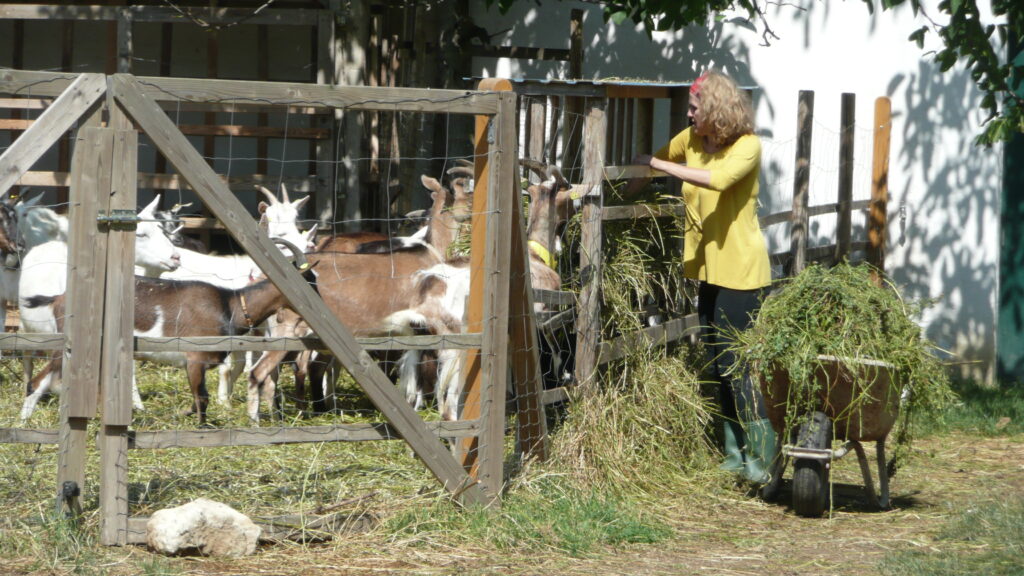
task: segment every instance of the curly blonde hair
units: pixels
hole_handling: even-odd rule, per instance
[[[708,137],[718,146],[728,146],[741,136],[754,133],[754,110],[750,99],[746,92],[741,89],[732,78],[716,71],[708,71],[699,91],[702,123],[711,129]]]

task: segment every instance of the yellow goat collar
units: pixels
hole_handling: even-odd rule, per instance
[[[530,240],[528,243],[529,248],[546,264],[551,268],[555,269],[557,264],[555,258],[552,253],[539,242],[535,240]]]

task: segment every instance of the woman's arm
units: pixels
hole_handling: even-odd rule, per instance
[[[635,163],[648,165],[653,169],[661,171],[669,175],[684,181],[702,187],[709,187],[711,180],[711,174],[710,170],[694,168],[681,164],[662,159],[648,155],[640,155],[635,159]]]

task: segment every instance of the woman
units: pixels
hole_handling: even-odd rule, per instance
[[[699,281],[698,311],[711,379],[719,384],[722,414],[725,418],[724,435],[725,461],[721,467],[739,473],[753,483],[767,483],[775,454],[775,436],[766,415],[763,399],[746,375],[730,375],[735,356],[727,351],[727,330],[748,328],[772,279],[766,243],[756,217],[761,146],[754,132],[753,109],[748,96],[726,75],[712,71],[699,77],[690,88],[688,116],[691,124],[654,155],[639,155],[633,162],[651,167],[683,181],[682,194],[685,206],[684,239],[684,277]]]

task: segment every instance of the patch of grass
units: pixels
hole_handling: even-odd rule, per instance
[[[533,481],[528,488],[517,490],[506,498],[498,511],[477,509],[459,511],[443,500],[431,506],[408,509],[391,518],[383,529],[395,539],[413,542],[426,542],[454,534],[460,539],[476,540],[482,546],[507,551],[544,549],[578,557],[588,555],[602,546],[641,543],[657,543],[671,536],[671,529],[625,500],[591,491],[579,491],[564,477],[547,476]]]
[[[932,434],[956,431],[988,437],[1011,436],[1024,434],[1024,384],[1003,384],[999,386],[984,386],[972,381],[955,382],[952,388],[959,398],[938,418],[925,420],[921,419],[918,431],[922,434]]]
[[[939,535],[935,546],[901,550],[888,554],[880,565],[881,574],[896,576],[948,576],[968,574],[983,574],[989,576],[1008,576],[1024,574],[1024,563],[1020,562],[1024,550],[1024,497],[1013,495],[1005,499],[970,507],[961,512]]]

